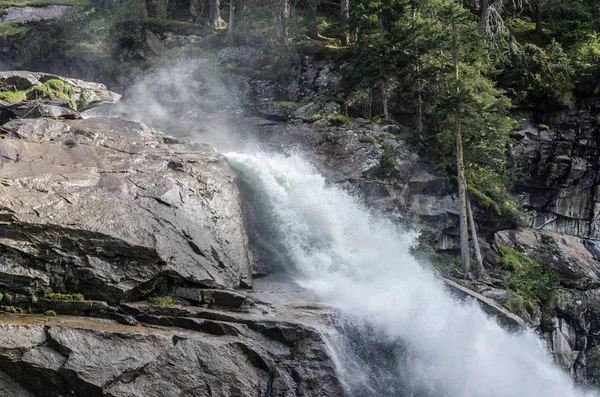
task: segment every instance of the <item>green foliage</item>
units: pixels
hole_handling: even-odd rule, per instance
[[[7,22],[0,24],[0,38],[8,38],[13,40],[20,39],[28,32],[29,28],[27,24],[20,22]]]
[[[325,118],[333,124],[338,126],[352,121],[353,119],[346,115],[338,113],[328,113],[317,110],[312,110],[304,114],[304,117],[308,119],[317,120]]]
[[[13,103],[17,103],[25,101],[27,98],[27,92],[25,91],[0,91],[0,100],[13,104]]]
[[[297,109],[302,106],[302,105],[296,102],[282,101],[278,101],[280,102],[274,102],[273,104],[280,107],[288,109],[293,111]]]
[[[58,316],[57,315],[57,313],[53,310],[46,310],[44,313],[45,316],[54,317]]]
[[[529,304],[524,297],[519,295],[513,294],[507,301],[503,306],[511,312],[523,318],[528,318],[528,312],[527,307]]]
[[[571,105],[573,92],[576,82],[575,68],[572,61],[557,41],[553,40],[546,48],[539,47],[534,44],[527,43],[523,45],[516,43],[510,46],[508,55],[503,64],[505,72],[502,79],[519,91],[520,99],[531,106],[537,106],[547,109]]]
[[[394,145],[383,141],[382,146],[383,151],[380,155],[379,162],[379,166],[375,174],[379,179],[383,179],[388,176],[393,172],[398,170],[398,165],[396,157],[396,153]]]
[[[175,300],[172,297],[168,296],[154,296],[148,298],[147,301],[152,304],[163,306],[172,305],[176,304]]]
[[[497,265],[501,266],[501,274],[507,287],[520,295],[540,302],[546,307],[553,307],[562,293],[558,276],[554,270],[542,264],[535,262],[524,253],[507,245],[502,245],[499,247],[500,259]]]
[[[42,84],[50,90],[55,93],[61,93],[69,96],[74,94],[74,90],[72,86],[68,83],[62,80],[58,79],[51,79]]]
[[[364,143],[371,144],[375,144],[376,142],[375,138],[371,136],[362,136],[359,138],[359,142]]]
[[[2,310],[3,310],[8,313],[18,313],[22,314],[23,313],[23,309],[21,307],[9,306],[2,306]]]
[[[410,249],[412,255],[418,260],[430,263],[443,274],[447,274],[461,269],[460,255],[452,254],[443,252],[439,252],[435,248],[438,242],[436,233],[427,229],[422,229],[417,240],[415,245]]]
[[[27,100],[37,100],[46,99],[53,100],[57,98],[63,99],[69,102],[69,107],[77,111],[77,104],[70,98],[74,93],[74,89],[70,84],[58,79],[51,79],[41,85],[37,85],[32,87],[25,92],[25,96]]]
[[[70,98],[74,93],[74,89],[70,84],[58,79],[51,79],[41,85],[34,86],[26,90],[16,91],[0,91],[0,99],[9,103],[17,103],[29,100],[36,100],[47,99],[52,100],[58,97],[69,102],[69,106],[73,109],[77,110],[77,104]]]
[[[341,125],[352,121],[352,118],[346,115],[339,113],[326,113],[322,114],[322,116],[327,119],[335,125]]]
[[[13,299],[13,297],[11,293],[7,292],[5,292],[3,297],[3,301],[8,303],[12,303]]]
[[[456,135],[459,124],[461,128],[468,185],[480,204],[493,208],[496,213],[514,220],[519,218],[516,202],[508,192],[510,186],[506,163],[506,151],[510,140],[509,133],[517,124],[509,115],[511,101],[498,91],[493,80],[495,70],[488,43],[480,33],[474,14],[452,0],[413,2],[395,0],[387,2],[375,2],[367,0],[356,0],[352,22],[359,33],[356,43],[356,56],[342,72],[341,87],[348,93],[367,92],[368,102],[374,102],[374,88],[394,83],[405,100],[418,104],[421,108],[424,131],[414,131],[419,134],[416,141],[423,155],[438,168],[452,175],[456,173]],[[395,166],[388,161],[390,152],[385,150],[382,164],[386,170],[382,175],[390,172]]]
[[[578,85],[578,90],[583,93],[588,94],[598,94],[600,91],[600,37],[597,32],[593,31],[587,33],[584,39],[574,45],[572,51],[572,56],[574,60],[576,73],[579,78]]]
[[[513,181],[509,175],[515,176],[516,170],[511,170],[512,174],[508,171],[503,163],[501,168],[485,167],[471,162],[467,164],[468,191],[471,197],[475,199],[474,204],[481,208],[488,208],[493,210],[497,215],[501,216],[510,222],[515,226],[522,225],[524,221],[524,213],[518,206],[516,197],[510,193],[509,189],[512,185]]]
[[[50,300],[67,301],[84,301],[85,299],[83,295],[78,293],[65,294],[59,293],[54,293],[50,287],[47,287],[44,292],[44,296],[45,298]]]

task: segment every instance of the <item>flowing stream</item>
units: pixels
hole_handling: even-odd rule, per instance
[[[299,284],[315,292],[324,303],[339,310],[345,319],[340,326],[348,332],[328,338],[339,376],[350,397],[368,396],[529,397],[563,397],[593,395],[576,389],[566,374],[555,365],[540,339],[533,332],[509,333],[488,317],[475,304],[457,302],[446,290],[431,271],[423,268],[408,252],[415,235],[401,230],[390,221],[372,212],[357,199],[343,189],[328,185],[323,177],[300,155],[269,154],[257,152],[252,154],[231,153],[227,154],[241,181],[268,220],[262,224],[272,244],[285,251],[286,260],[292,265],[287,270]]]

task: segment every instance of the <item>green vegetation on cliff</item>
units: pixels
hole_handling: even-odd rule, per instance
[[[21,37],[29,30],[26,24],[18,22],[8,22],[6,23],[0,23],[0,38],[9,38],[16,39]]]
[[[74,91],[73,87],[64,81],[59,79],[51,79],[40,85],[34,86],[26,90],[21,90],[13,91],[9,90],[5,91],[0,91],[0,100],[7,102],[11,104],[22,102],[26,100],[32,101],[45,99],[52,100],[56,98],[62,99],[68,101],[70,107],[75,110],[77,109],[77,103],[72,98]]]
[[[44,292],[44,298],[51,300],[64,301],[84,301],[85,299],[83,295],[79,293],[55,293],[51,288],[47,288]]]

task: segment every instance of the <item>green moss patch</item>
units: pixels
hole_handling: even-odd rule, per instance
[[[9,22],[5,23],[0,23],[0,38],[18,38],[25,35],[28,32],[29,28],[27,24],[22,22]]]
[[[6,291],[3,295],[2,293],[2,297],[0,300],[3,302],[8,303],[12,303],[13,299],[13,297],[11,293],[7,292]]]
[[[8,313],[18,313],[22,314],[23,313],[23,309],[19,307],[11,306],[2,306],[2,310],[3,310]]]
[[[17,103],[25,101],[27,98],[27,92],[25,91],[0,91],[0,100],[13,104],[13,103]]]
[[[172,305],[176,304],[175,300],[172,297],[168,296],[154,296],[148,298],[147,301],[152,304],[163,306]]]
[[[69,84],[59,79],[51,79],[40,85],[33,86],[27,90],[17,91],[0,91],[0,100],[13,104],[29,100],[33,101],[46,99],[53,100],[56,98],[60,98],[69,102],[69,107],[75,110],[78,108],[76,103],[71,98],[74,93],[73,87]]]
[[[274,102],[273,104],[277,106],[291,110],[295,110],[302,106],[302,105],[296,102],[282,101],[278,101],[280,102]]]
[[[83,295],[79,293],[73,293],[69,294],[57,293],[53,292],[51,288],[47,288],[45,291],[44,296],[46,299],[60,301],[84,301],[85,299]]]

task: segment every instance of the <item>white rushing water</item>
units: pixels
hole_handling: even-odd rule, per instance
[[[422,395],[460,397],[488,396],[493,397],[566,397],[587,395],[575,389],[567,375],[552,363],[552,359],[537,336],[530,332],[511,335],[474,305],[456,302],[430,270],[423,269],[408,252],[414,236],[399,230],[389,221],[372,213],[354,197],[338,187],[328,185],[309,163],[297,156],[228,153],[228,158],[244,182],[254,190],[253,195],[269,212],[274,230],[294,265],[299,283],[317,293],[323,302],[336,308],[357,321],[369,324],[374,333],[382,334],[390,340],[399,340],[410,353],[401,368],[389,368],[407,380],[403,394],[396,391],[388,395]],[[346,357],[338,362],[338,372],[352,392],[351,384],[362,381]]]

